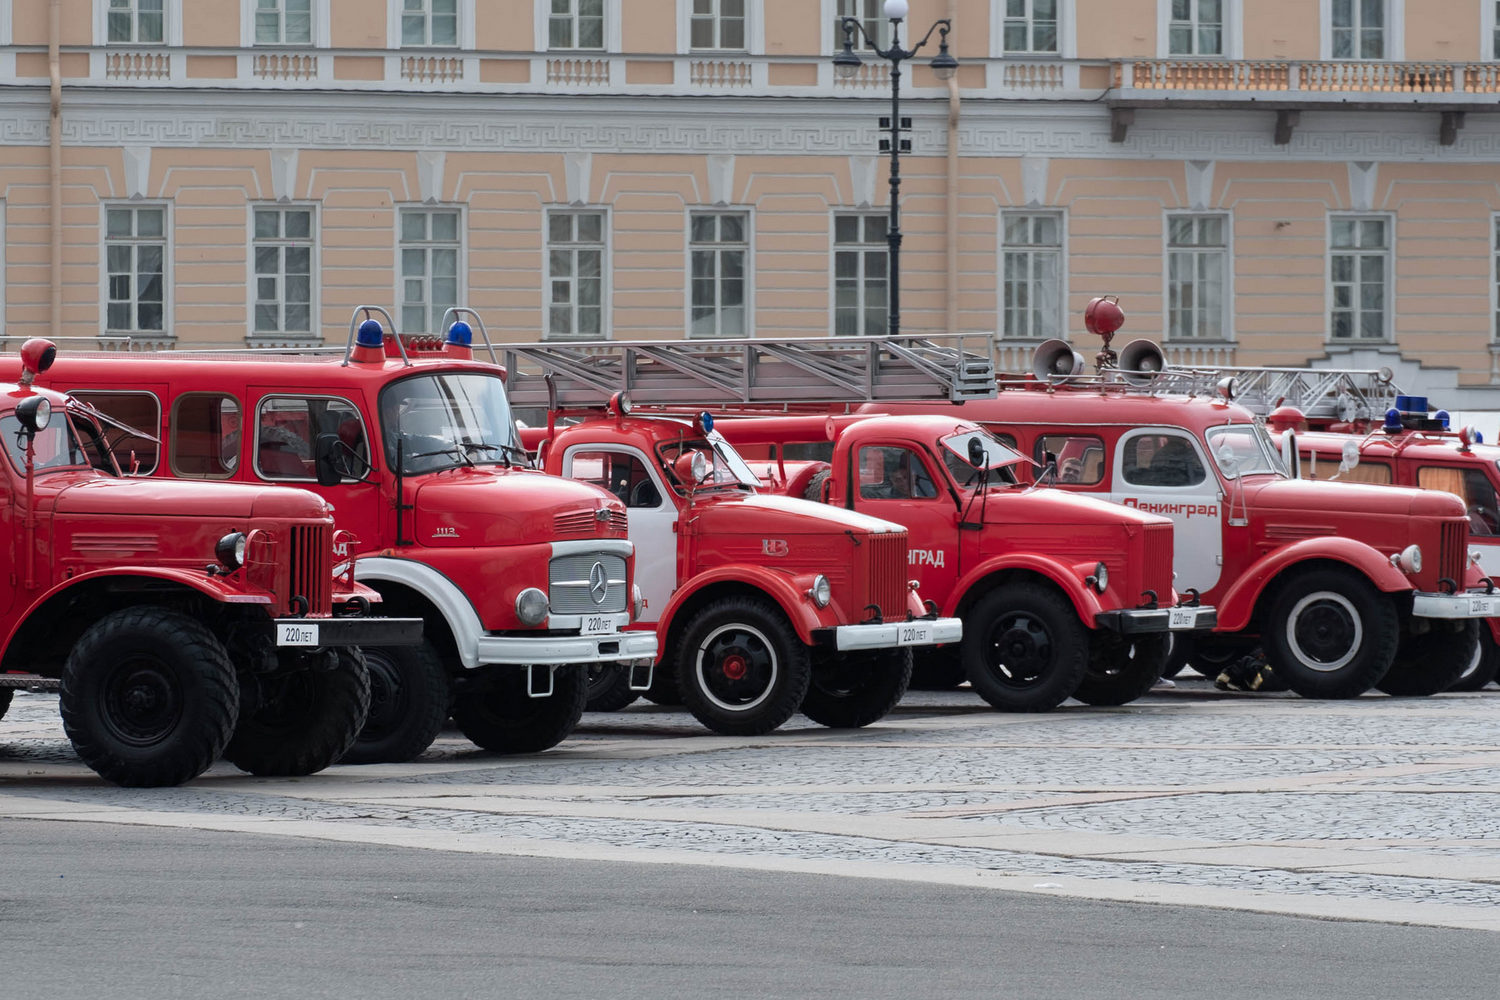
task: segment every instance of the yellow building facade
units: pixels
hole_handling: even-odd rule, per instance
[[[891,99],[890,64],[855,37],[862,65],[847,79],[833,71],[848,14],[885,46],[892,28],[877,0],[0,0],[0,192],[5,336],[68,336],[115,345],[341,345],[356,305],[386,306],[404,330],[432,329],[449,304],[477,309],[494,339],[792,337],[884,332],[889,292],[889,157],[878,149]],[[902,333],[994,330],[1000,363],[1021,368],[1039,339],[1065,335],[1088,354],[1081,307],[1094,295],[1118,294],[1129,318],[1124,335],[1162,339],[1174,360],[1217,364],[1394,367],[1401,385],[1467,409],[1499,407],[1500,71],[1492,0],[914,0],[897,38],[907,47],[945,17],[958,72],[944,81],[929,68],[939,35],[902,67],[900,115],[913,119],[900,166]]]

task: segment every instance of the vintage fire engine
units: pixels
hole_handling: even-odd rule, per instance
[[[756,475],[717,430],[709,412],[685,416],[630,405],[630,394],[668,408],[693,399],[763,401],[818,392],[817,372],[837,369],[842,377],[883,385],[925,372],[912,358],[922,350],[901,343],[860,340],[844,343],[751,341],[510,345],[502,349],[508,368],[540,377],[513,381],[513,399],[549,406],[549,425],[538,452],[546,470],[610,489],[626,503],[645,607],[636,627],[654,629],[662,652],[654,698],[669,702],[675,692],[700,722],[717,733],[755,735],[772,731],[798,710],[817,723],[837,727],[863,726],[882,718],[901,699],[910,679],[912,649],[959,640],[962,624],[927,609],[909,579],[907,534],[898,524],[759,491]],[[987,370],[973,380],[992,393],[992,377]],[[953,379],[938,377],[927,384],[948,391]],[[947,351],[949,363],[962,365],[961,356]],[[921,358],[941,370],[931,351]]]
[[[1116,355],[1107,344],[1124,317],[1110,299],[1095,299],[1085,323],[1106,339],[1095,376],[1083,375],[1084,359],[1060,340],[1039,347],[1032,377],[1003,384],[996,398],[969,403],[962,412],[1049,466],[1044,476],[1062,489],[1091,494],[1171,517],[1177,526],[1174,565],[1177,587],[1196,591],[1219,609],[1216,634],[1193,642],[1192,661],[1227,660],[1260,645],[1273,669],[1293,690],[1310,697],[1353,697],[1375,686],[1394,694],[1432,693],[1452,680],[1432,665],[1471,658],[1477,630],[1472,622],[1500,612],[1500,599],[1489,595],[1468,557],[1468,521],[1461,501],[1439,492],[1293,481],[1264,427],[1231,401],[1233,380],[1202,376],[1196,384],[1177,373],[1165,373],[1161,349],[1145,341],[1132,342]]]
[[[623,505],[607,492],[526,469],[499,364],[474,358],[469,310],[451,310],[446,342],[387,334],[374,315],[390,318],[383,308],[357,308],[343,352],[298,355],[269,352],[159,352],[148,355],[98,354],[65,358],[48,373],[49,383],[126,424],[160,436],[162,445],[120,431],[118,444],[133,453],[132,475],[231,480],[303,486],[337,505],[340,523],[358,535],[354,577],[383,594],[386,609],[425,621],[425,638],[415,646],[367,645],[373,694],[369,720],[345,762],[408,760],[429,746],[450,714],[467,738],[493,752],[532,752],[552,747],[570,733],[584,710],[587,664],[650,661],[656,654],[655,634],[624,631],[639,600]]]
[[[309,492],[237,485],[144,481],[122,478],[107,438],[119,429],[88,406],[32,384],[57,357],[51,342],[30,339],[20,351],[18,384],[0,387],[0,433],[7,456],[0,478],[0,514],[9,540],[10,572],[0,594],[5,642],[0,677],[0,716],[19,687],[59,685],[63,727],[81,758],[104,779],[130,786],[174,785],[194,778],[220,757],[258,775],[300,775],[320,770],[344,754],[365,721],[370,681],[357,643],[394,644],[419,641],[421,621],[362,617],[379,595],[355,583],[346,568],[335,577],[334,552],[353,544],[348,532],[335,532],[329,504]]]
[[[1013,711],[1048,711],[1070,697],[1095,705],[1122,705],[1144,694],[1160,678],[1173,632],[1213,628],[1216,611],[1192,595],[1180,600],[1172,583],[1173,525],[1167,518],[1053,490],[1021,487],[1016,470],[1030,462],[963,416],[982,398],[941,416],[771,417],[720,421],[725,436],[751,454],[771,458],[763,471],[773,488],[904,524],[912,538],[912,570],[924,594],[964,621],[965,641],[930,658],[923,681],[932,686],[953,686],[965,678],[995,708]],[[822,441],[821,460],[786,461],[786,453]],[[971,440],[982,440],[987,463],[965,462],[964,449]]]

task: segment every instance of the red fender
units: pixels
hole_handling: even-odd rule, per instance
[[[1407,576],[1390,564],[1388,558],[1364,542],[1345,537],[1321,537],[1308,539],[1278,548],[1255,563],[1235,581],[1221,597],[1214,601],[1218,610],[1218,623],[1215,632],[1236,632],[1248,626],[1256,604],[1266,586],[1277,576],[1295,564],[1315,560],[1343,563],[1361,573],[1379,590],[1389,593],[1410,592],[1415,588]]]
[[[791,576],[748,564],[737,564],[716,568],[697,575],[676,590],[656,625],[662,657],[666,655],[666,638],[675,617],[683,604],[706,587],[729,582],[742,584],[760,591],[773,599],[787,616],[803,644],[813,645],[813,630],[850,623],[840,621],[833,603],[827,609],[818,609],[806,595],[816,573]]]
[[[1013,553],[987,560],[965,574],[953,589],[943,610],[944,616],[957,616],[957,608],[961,601],[980,580],[999,571],[1011,569],[1027,570],[1044,576],[1062,589],[1072,603],[1079,617],[1089,629],[1095,628],[1096,616],[1104,610],[1098,595],[1087,586],[1074,568],[1068,564],[1033,553]]]

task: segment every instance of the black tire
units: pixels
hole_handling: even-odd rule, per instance
[[[233,765],[256,776],[299,776],[319,772],[345,755],[354,743],[366,721],[370,700],[370,679],[364,655],[357,646],[334,649],[337,665],[333,670],[314,662],[264,678],[250,680],[259,687],[254,711],[241,716],[233,736],[223,755]],[[241,692],[245,704],[251,703]]]
[[[962,654],[968,678],[976,691],[992,706],[1003,711],[1038,712],[1053,710],[1076,691],[1088,668],[1089,630],[1079,619],[1074,607],[1064,596],[1048,587],[1035,584],[1007,583],[990,590],[965,613]]]
[[[856,653],[836,654],[822,659],[813,669],[810,683],[799,710],[812,721],[831,728],[860,728],[881,719],[893,709],[908,689],[913,670],[912,650],[897,648]]]
[[[1464,670],[1448,690],[1463,692],[1480,691],[1495,679],[1500,670],[1500,647],[1495,642],[1488,622],[1480,623],[1477,648]]]
[[[1089,705],[1102,706],[1116,706],[1129,703],[1146,694],[1161,677],[1168,655],[1171,636],[1166,632],[1144,634],[1128,637],[1112,632],[1097,630],[1091,636],[1088,669],[1072,697]]]
[[[1256,648],[1254,642],[1224,638],[1214,635],[1207,635],[1189,640],[1187,665],[1209,680],[1216,680],[1226,669],[1234,666],[1247,655],[1254,653]]]
[[[640,693],[629,688],[630,668],[616,664],[593,664],[588,667],[588,691],[585,712],[614,712],[628,706],[640,697]]]
[[[830,477],[832,471],[824,469],[817,472],[810,478],[803,492],[803,499],[815,502],[822,502],[822,495],[823,485]]]
[[[1192,657],[1194,642],[1192,638],[1185,634],[1178,634],[1168,633],[1169,637],[1167,658],[1161,676],[1168,679],[1176,677],[1180,672],[1188,666]]]
[[[442,660],[427,640],[415,645],[365,648],[364,653],[370,680],[370,704],[365,723],[354,743],[339,761],[346,764],[397,763],[413,760],[433,743],[448,718],[451,698],[451,686]]]
[[[78,755],[100,776],[119,785],[137,787],[174,786],[198,777],[218,759],[231,737],[238,713],[239,689],[233,667],[222,644],[202,623],[181,613],[158,607],[135,607],[111,612],[88,628],[69,654],[62,670],[60,708],[63,726]]]
[[[1266,656],[1274,674],[1298,694],[1309,698],[1342,699],[1357,697],[1378,684],[1390,668],[1398,649],[1399,622],[1391,599],[1374,588],[1364,577],[1343,569],[1318,569],[1300,573],[1281,586],[1272,600],[1262,634]]]
[[[1421,635],[1403,634],[1394,660],[1389,670],[1375,687],[1391,696],[1408,697],[1430,696],[1450,689],[1468,669],[1479,650],[1479,621],[1469,620],[1455,623],[1460,627],[1455,631],[1444,622],[1434,622],[1430,631]]]
[[[573,732],[582,716],[587,695],[587,671],[581,664],[555,667],[553,678],[553,694],[544,698],[533,698],[528,695],[525,669],[508,666],[487,668],[486,676],[473,678],[477,683],[474,689],[460,692],[455,699],[452,711],[454,722],[467,738],[483,749],[502,754],[540,752],[555,746]]]
[[[0,688],[0,720],[4,717],[13,700],[14,689],[8,688]]]
[[[685,704],[678,685],[677,672],[671,660],[664,653],[653,669],[652,685],[640,695],[655,704],[666,707],[677,707]]]
[[[764,598],[747,596],[723,598],[700,608],[684,630],[681,646],[676,652],[678,687],[688,710],[711,731],[728,735],[753,736],[771,732],[786,722],[802,704],[811,680],[810,654],[778,606]]]
[[[961,647],[955,643],[939,647],[924,647],[913,651],[913,668],[909,687],[913,690],[952,690],[961,685],[967,678],[961,654]]]

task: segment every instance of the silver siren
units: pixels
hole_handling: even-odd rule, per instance
[[[1126,344],[1119,352],[1117,366],[1124,379],[1134,385],[1147,385],[1161,372],[1166,368],[1166,358],[1160,346],[1149,339],[1136,339]]]
[[[1059,383],[1083,374],[1086,360],[1065,341],[1060,339],[1049,339],[1037,347],[1033,355],[1033,373],[1037,380],[1045,382]]]

